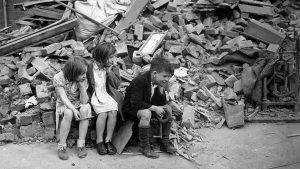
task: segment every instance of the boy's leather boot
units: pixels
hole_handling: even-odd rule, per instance
[[[159,155],[153,151],[150,147],[149,138],[151,130],[150,127],[139,127],[139,137],[140,145],[141,149],[140,150],[146,157],[155,159],[160,157],[159,156]]]
[[[165,123],[162,123],[162,138],[160,148],[160,150],[168,153],[174,153],[178,150],[169,142],[169,137],[171,126],[172,121],[169,121]]]

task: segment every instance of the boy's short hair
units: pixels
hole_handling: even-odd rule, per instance
[[[70,58],[65,64],[64,68],[62,70],[65,78],[69,81],[76,81],[77,77],[85,73],[86,73],[87,68],[87,64],[85,60],[83,58],[75,56],[75,57]]]
[[[150,72],[157,71],[158,73],[165,72],[172,74],[174,73],[174,68],[168,59],[167,59],[161,55],[154,57],[151,62]]]
[[[102,43],[97,44],[95,48],[94,49],[92,54],[94,59],[98,62],[104,64],[104,65],[107,64],[108,60],[111,55],[115,54],[117,50],[116,49],[114,45],[110,43],[106,42],[102,42]]]

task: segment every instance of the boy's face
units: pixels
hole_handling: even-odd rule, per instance
[[[168,82],[171,76],[172,76],[171,73],[166,72],[164,71],[159,73],[156,71],[154,71],[153,74],[153,82],[158,85],[163,87],[166,88],[168,84]]]

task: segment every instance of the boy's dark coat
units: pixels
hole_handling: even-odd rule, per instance
[[[126,90],[123,106],[123,112],[125,116],[126,117],[133,120],[136,120],[136,114],[138,110],[149,109],[152,105],[161,106],[165,105],[167,102],[165,94],[161,94],[158,90],[158,88],[155,90],[151,100],[150,101],[151,93],[151,76],[150,71],[149,71],[145,73],[141,75],[140,75],[132,80]]]

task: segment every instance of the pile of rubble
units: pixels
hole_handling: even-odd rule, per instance
[[[61,16],[63,18],[45,27],[21,37],[7,41],[1,40],[0,49],[0,83],[0,141],[14,141],[18,138],[40,140],[44,139],[51,140],[55,135],[55,94],[51,80],[54,74],[60,71],[65,60],[75,55],[90,59],[92,50],[96,43],[103,41],[115,43],[119,56],[124,62],[121,66],[121,76],[124,81],[119,89],[124,92],[130,81],[140,73],[149,70],[149,64],[152,58],[158,53],[162,53],[169,59],[176,69],[174,75],[170,81],[170,102],[177,120],[172,133],[176,143],[187,144],[193,140],[197,142],[202,141],[202,137],[192,132],[196,128],[206,127],[221,128],[225,121],[228,127],[232,128],[243,126],[245,119],[252,119],[259,111],[262,98],[262,87],[260,83],[262,78],[272,74],[274,60],[278,59],[278,52],[284,50],[295,50],[293,37],[300,29],[300,3],[295,0],[260,1],[242,0],[159,0],[148,3],[148,0],[137,0],[133,2],[119,22],[114,22],[115,27],[113,32],[107,29],[83,41],[70,40],[69,31],[78,25],[74,16],[67,8]],[[55,36],[64,33],[63,40]],[[72,2],[67,4],[72,8]],[[57,7],[57,3],[51,5]]]

